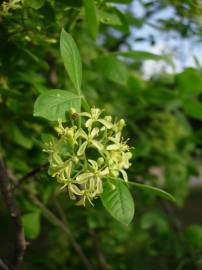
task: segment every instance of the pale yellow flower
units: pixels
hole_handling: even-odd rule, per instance
[[[79,201],[76,204],[85,206],[86,200],[92,204],[94,199],[98,198],[103,191],[103,181],[109,177],[121,177],[126,181],[128,181],[126,170],[130,167],[130,160],[132,155],[126,141],[123,140],[122,135],[122,129],[125,125],[125,121],[122,119],[119,121],[114,123],[111,116],[101,117],[102,111],[97,108],[92,108],[90,113],[86,112],[79,113],[77,118],[72,120],[71,126],[64,126],[60,120],[56,129],[59,139],[54,139],[44,145],[44,151],[48,153],[50,165],[49,172],[51,176],[56,177],[57,181],[63,185],[62,189],[66,188],[69,194],[70,199]],[[78,122],[78,117],[88,117],[84,124],[81,118]]]

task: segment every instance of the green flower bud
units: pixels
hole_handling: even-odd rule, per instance
[[[104,162],[104,159],[105,158],[102,157],[98,158],[97,163],[100,167]]]
[[[76,109],[75,108],[71,108],[70,111],[71,116],[72,114],[76,113]]]
[[[124,119],[120,119],[120,121],[118,122],[118,126],[121,130],[125,125],[125,120]]]
[[[79,158],[75,156],[72,158],[72,159],[74,163],[77,163],[75,164],[79,163]]]
[[[110,173],[111,176],[114,177],[118,177],[119,176],[119,172],[116,170],[111,170]]]
[[[108,122],[112,122],[112,116],[105,116],[104,119]]]

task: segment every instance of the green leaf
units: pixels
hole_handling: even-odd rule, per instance
[[[106,0],[106,2],[111,2],[116,3],[127,4],[131,3],[133,0]]]
[[[202,120],[202,103],[197,100],[185,99],[183,101],[183,106],[188,115],[196,119],[201,120]]]
[[[98,28],[98,24],[96,12],[96,8],[94,0],[84,0],[85,14],[85,16],[88,28],[90,33],[95,40],[97,34]]]
[[[30,239],[35,239],[40,233],[40,212],[38,211],[30,213],[29,213],[22,216],[22,221],[25,233],[25,236]]]
[[[108,55],[110,56],[103,56],[96,59],[96,66],[98,71],[102,73],[105,77],[114,82],[125,86],[127,83],[129,74],[127,68],[125,64],[119,60],[114,56],[112,55]]]
[[[63,59],[66,70],[75,88],[78,92],[80,92],[82,77],[82,65],[79,51],[75,42],[71,35],[69,34],[63,29],[61,33],[60,40],[60,48],[62,59]]]
[[[119,31],[120,31],[126,34],[130,34],[129,24],[128,20],[128,16],[120,11],[118,8],[113,7],[113,8],[110,9],[110,13],[116,14],[118,16],[121,23],[122,24],[114,25],[112,26]]]
[[[134,202],[132,196],[125,183],[122,182],[117,180],[117,181],[112,182],[115,188],[113,190],[111,184],[107,182],[105,183],[103,192],[101,195],[101,200],[103,205],[108,212],[117,220],[123,224],[124,224],[128,225],[132,220],[134,215],[134,211],[135,207],[134,206]]]
[[[44,5],[45,1],[46,0],[25,0],[25,3],[30,7],[37,10],[39,9]]]
[[[173,66],[173,63],[170,55],[159,55],[155,54],[145,51],[126,51],[122,52],[117,52],[117,54],[127,58],[131,58],[135,60],[135,61],[150,60],[160,61],[161,60],[165,61],[172,66]]]
[[[136,187],[145,191],[151,192],[151,193],[160,197],[164,199],[170,200],[170,201],[174,202],[176,201],[174,197],[169,193],[159,188],[148,185],[135,182],[131,182],[129,181],[128,183],[134,186],[136,186]],[[123,181],[121,178],[120,181]]]
[[[145,91],[145,97],[149,102],[157,104],[162,104],[160,105],[164,106],[167,104],[172,104],[170,103],[176,104],[180,103],[180,101],[178,97],[177,92],[174,91],[161,86],[158,86],[154,85],[154,86],[149,88],[148,91]]]
[[[33,145],[33,141],[31,137],[25,136],[25,134],[20,129],[18,126],[13,124],[11,127],[11,130],[13,139],[18,145],[22,146],[27,149],[31,149]]]
[[[100,22],[104,24],[115,26],[121,26],[122,24],[121,20],[117,14],[115,13],[113,13],[101,10],[98,10],[98,17]]]
[[[201,75],[197,69],[191,68],[186,68],[183,72],[177,75],[176,76],[176,86],[179,90],[180,91],[180,95],[183,97],[191,98],[197,96],[202,90],[202,80]]]
[[[70,92],[68,92],[64,90],[59,90],[55,89],[57,90],[50,90],[43,93],[39,96],[35,102],[34,107],[34,116],[39,116],[47,119],[51,121],[56,121],[61,118],[62,122],[66,120],[66,112],[72,108],[76,108],[76,111],[80,111],[81,103],[81,98],[77,95]]]

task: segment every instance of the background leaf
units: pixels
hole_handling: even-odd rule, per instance
[[[85,16],[88,28],[90,33],[95,40],[97,34],[98,28],[98,24],[96,12],[96,8],[94,0],[84,0],[85,14]]]
[[[133,182],[127,182],[130,184],[137,187],[137,188],[141,189],[145,191],[151,192],[153,194],[159,196],[164,199],[171,200],[169,201],[175,202],[175,198],[169,193],[159,188],[144,184]]]
[[[108,11],[99,10],[98,12],[98,16],[99,20],[101,23],[113,26],[121,26],[122,24],[121,20],[117,14],[116,13],[106,12]]]
[[[196,119],[201,120],[202,120],[202,103],[197,100],[185,99],[184,98],[183,103],[184,108],[188,115]]]
[[[101,72],[105,77],[112,81],[121,85],[125,85],[127,84],[128,76],[128,71],[125,64],[116,58],[115,56],[109,55],[110,56],[105,56],[97,58],[96,61],[96,66],[97,70]]]
[[[80,111],[81,104],[81,100],[80,97],[70,92],[68,92],[64,90],[51,90],[43,93],[39,96],[35,102],[34,107],[34,116],[39,116],[47,119],[51,121],[56,121],[61,118],[64,122],[66,118],[65,116],[66,112],[72,108],[76,108],[76,111]]]
[[[25,3],[30,7],[37,10],[43,6],[45,2],[45,0],[25,0]]]
[[[63,29],[61,33],[60,40],[60,48],[62,59],[63,59],[66,70],[74,86],[77,91],[80,91],[81,84],[82,78],[82,65],[79,51],[75,42],[71,35],[69,34]]]
[[[116,219],[123,224],[124,224],[128,225],[132,220],[134,215],[134,211],[135,207],[134,206],[134,202],[132,196],[125,183],[122,182],[117,180],[117,181],[112,182],[115,187],[112,191],[112,186],[108,183],[105,184],[103,193],[101,195],[101,200],[103,205],[110,214]]]
[[[184,71],[178,74],[177,73],[176,80],[177,88],[179,89],[180,93],[181,96],[184,97],[191,98],[196,96],[200,93],[202,92],[202,79],[201,75],[199,71],[193,68],[186,68]]]
[[[40,233],[40,212],[38,211],[34,211],[36,212],[29,213],[22,216],[22,222],[23,224],[26,237],[30,239],[35,239]]]
[[[20,128],[16,125],[12,125],[11,128],[11,130],[13,138],[17,144],[21,145],[22,146],[27,149],[31,149],[33,145],[33,141],[31,137],[30,139],[30,136],[26,136],[22,130],[20,130]]]
[[[170,55],[160,55],[145,51],[126,51],[122,52],[123,51],[117,53],[117,54],[125,57],[130,58],[134,60],[139,61],[146,60],[165,61],[172,66],[173,66],[173,63]]]

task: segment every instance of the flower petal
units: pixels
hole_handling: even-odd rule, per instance
[[[110,151],[113,150],[119,150],[119,145],[115,144],[110,144],[112,145],[108,145],[106,149]]]
[[[91,118],[87,120],[85,124],[85,125],[87,128],[91,128],[92,124],[93,124],[93,120]]]
[[[107,129],[111,129],[113,125],[113,124],[103,119],[98,119],[97,121],[103,124]]]
[[[107,166],[105,169],[100,172],[100,176],[105,176],[109,174],[109,168]]]
[[[94,170],[95,171],[99,170],[98,169],[98,165],[96,161],[90,159],[88,160],[91,165],[91,166]]]
[[[88,139],[88,136],[85,131],[81,128],[77,131],[76,131],[75,135],[75,139],[76,139],[80,137],[86,139]]]
[[[64,170],[64,176],[66,179],[70,179],[71,175],[72,165],[72,161],[69,161],[67,164],[67,165]]]
[[[120,171],[122,174],[123,178],[125,182],[128,182],[128,177],[126,172],[124,171],[126,170],[120,170]]]
[[[100,151],[103,149],[103,145],[98,141],[97,140],[93,140],[92,139],[91,144]]]
[[[83,195],[84,191],[79,189],[76,185],[72,184],[70,184],[69,187],[69,189],[72,193],[80,196]]]
[[[90,134],[90,139],[92,139],[96,136],[97,136],[99,132],[99,128],[97,127],[93,128],[93,129]]]
[[[82,143],[77,152],[78,157],[79,156],[83,155],[87,146],[88,142],[86,141],[83,143]]]
[[[75,183],[83,184],[84,183],[91,177],[95,174],[92,173],[83,173],[79,175],[76,177],[76,179]]]
[[[79,113],[79,116],[84,116],[90,118],[91,118],[91,114],[86,112],[83,112]]]

